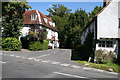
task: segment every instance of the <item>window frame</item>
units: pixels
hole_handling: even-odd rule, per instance
[[[31,16],[31,20],[36,20],[37,16],[37,14],[32,14]]]
[[[99,40],[98,43],[98,47],[111,48],[115,47],[114,46],[114,41],[110,40]]]

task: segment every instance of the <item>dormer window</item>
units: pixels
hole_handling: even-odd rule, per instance
[[[47,18],[44,18],[45,23],[47,23]]]
[[[53,23],[53,27],[55,27],[55,23]]]
[[[52,22],[50,21],[49,22],[49,23],[52,27]]]
[[[32,14],[31,16],[31,20],[36,20],[37,16],[37,14]]]

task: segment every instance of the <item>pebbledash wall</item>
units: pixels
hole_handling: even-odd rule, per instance
[[[118,43],[120,39],[120,22],[119,24],[120,20],[120,11],[119,13],[120,6],[119,2],[120,0],[111,0],[111,2],[106,5],[96,16],[83,31],[82,30],[81,37],[81,44],[84,44],[85,39],[88,32],[88,30],[86,29],[88,29],[92,32],[94,32],[94,38],[96,41],[95,46],[95,50],[99,50],[99,49],[107,51],[111,51],[117,54],[120,54],[119,50],[120,50],[119,43]]]

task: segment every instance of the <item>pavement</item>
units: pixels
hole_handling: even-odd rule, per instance
[[[66,79],[70,80],[71,79],[76,80],[74,79],[85,80],[118,80],[118,74],[116,73],[104,71],[87,67],[84,66],[74,62],[75,61],[71,61],[71,50],[69,49],[49,49],[51,50],[35,51],[29,51],[25,50],[19,51],[2,51],[2,53],[0,53],[0,56],[2,56],[2,60],[0,60],[0,62],[2,65],[2,74],[0,76],[1,76],[3,80],[5,79],[7,80],[14,79],[18,80],[19,79],[29,79],[27,80],[34,79],[32,80],[39,79],[49,79],[53,80],[60,79]]]

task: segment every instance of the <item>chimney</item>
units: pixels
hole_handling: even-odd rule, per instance
[[[110,3],[111,0],[103,0],[103,7],[104,7],[109,3]]]

